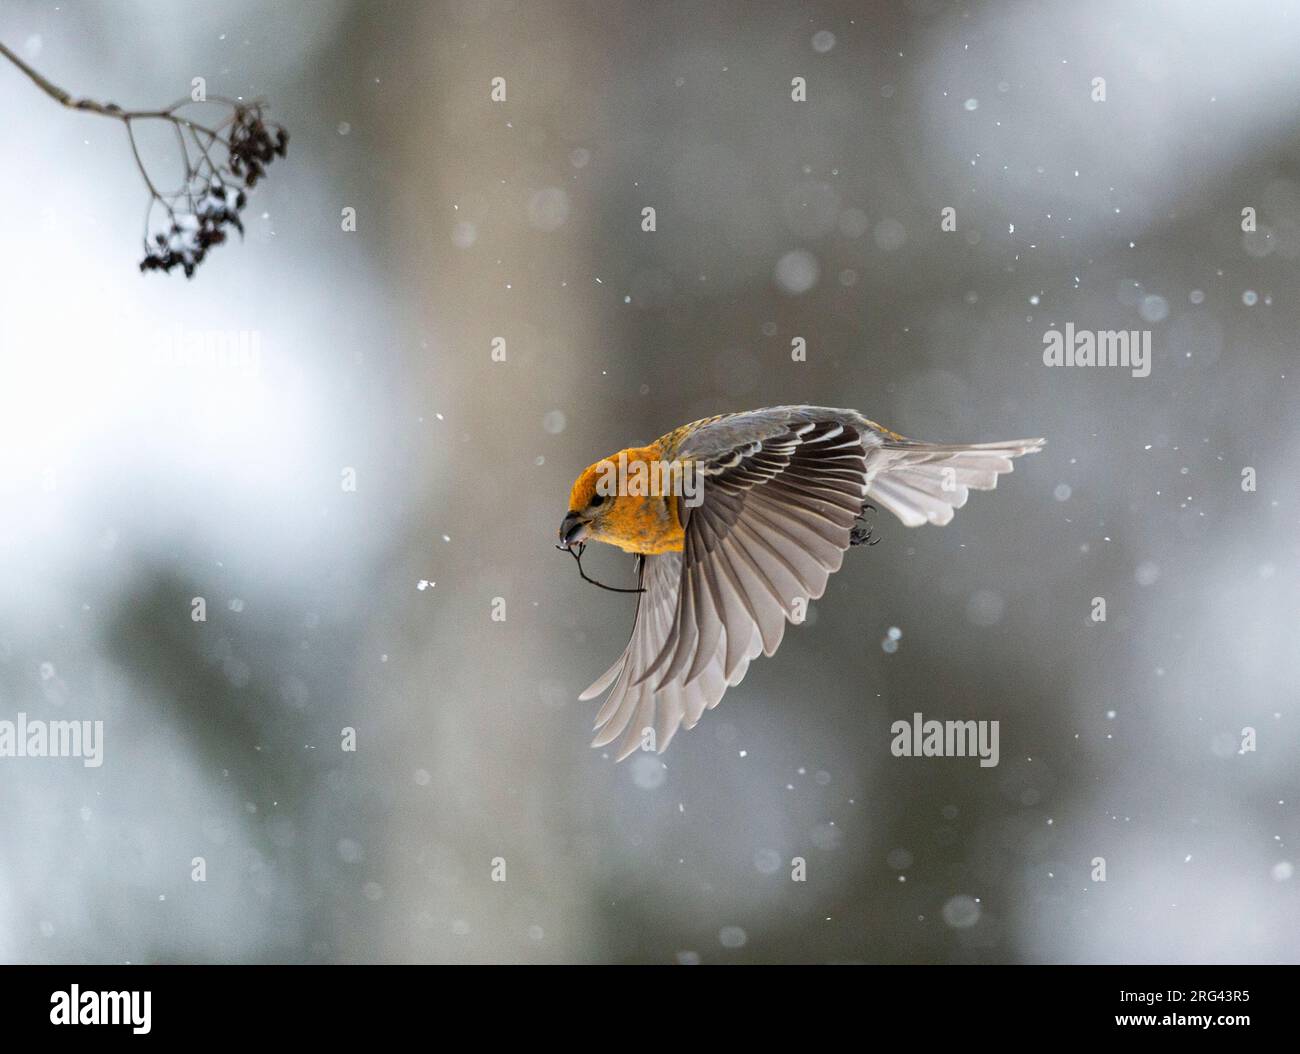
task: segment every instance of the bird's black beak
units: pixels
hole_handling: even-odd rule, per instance
[[[565,516],[559,530],[559,548],[568,549],[573,545],[583,541],[587,535],[589,527],[589,523],[581,517],[579,513],[570,510]]]

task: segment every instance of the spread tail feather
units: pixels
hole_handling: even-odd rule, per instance
[[[868,498],[894,514],[908,527],[929,523],[942,525],[952,521],[954,510],[965,505],[969,490],[994,490],[999,475],[1013,470],[1013,458],[1042,449],[1045,439],[1037,438],[978,444],[933,444],[908,440],[885,442],[881,448],[881,466],[875,474],[868,490]]]

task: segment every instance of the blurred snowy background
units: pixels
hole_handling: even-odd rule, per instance
[[[0,715],[104,720],[105,763],[0,758],[0,959],[7,961],[1294,961],[1300,957],[1300,785],[1297,336],[1300,331],[1300,5],[1185,3],[593,3],[132,2],[68,5],[6,0],[0,39],[68,91],[142,108],[172,101],[203,75],[211,93],[265,97],[294,138],[249,206],[246,243],[218,248],[194,279],[136,273],[144,193],[118,123],[62,109],[0,62]],[[878,520],[882,543],[851,555],[809,621],[666,754],[617,764],[587,746],[595,706],[575,697],[624,645],[633,601],[585,586],[552,544],[574,474],[597,457],[708,413],[793,401],[854,406],[903,433],[940,442],[1047,435],[1049,446],[940,530]],[[914,713],[1001,721],[1001,765],[891,757],[889,723]],[[1153,375],[1044,368],[1042,332],[1065,325],[1153,330]],[[256,335],[256,362],[187,361],[154,354],[159,342],[203,331]],[[609,550],[587,562],[606,581],[629,577],[630,561]],[[1258,751],[1236,753],[1245,726],[1258,730]],[[794,336],[808,340],[808,362],[789,361]],[[1108,599],[1107,623],[1089,620],[1094,596]],[[645,205],[657,208],[657,233],[639,230]]]

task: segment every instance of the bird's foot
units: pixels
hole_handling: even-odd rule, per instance
[[[879,538],[873,538],[873,527],[864,521],[866,511],[877,512],[876,508],[870,504],[866,504],[850,532],[850,546],[873,545],[879,543]]]

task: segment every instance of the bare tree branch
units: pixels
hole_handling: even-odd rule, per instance
[[[214,96],[182,99],[163,109],[126,110],[114,103],[76,97],[56,86],[0,41],[0,54],[26,75],[42,91],[64,107],[122,121],[126,130],[134,161],[150,195],[145,221],[144,254],[139,269],[169,271],[177,266],[190,278],[211,247],[226,242],[228,225],[244,234],[239,213],[247,203],[247,194],[264,175],[272,159],[285,156],[289,133],[280,125],[264,120],[263,104]],[[163,121],[173,125],[185,177],[182,186],[173,192],[159,192],[140,153],[132,124],[138,121]],[[218,106],[226,113],[216,126],[207,126],[181,112],[186,106]],[[161,229],[154,230],[155,207],[161,208],[166,220]]]

